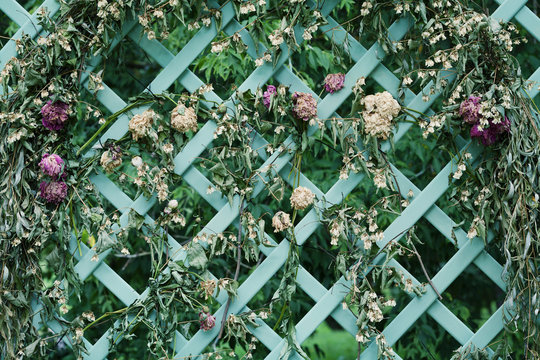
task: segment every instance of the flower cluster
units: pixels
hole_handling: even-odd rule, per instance
[[[305,121],[309,121],[317,116],[317,102],[310,93],[295,92],[292,97],[293,99],[293,113],[296,117]]]
[[[272,221],[272,225],[274,228],[274,232],[280,232],[286,230],[286,229],[291,227],[292,225],[289,214],[282,211],[279,211],[273,216]]]
[[[171,126],[177,130],[183,133],[190,131],[197,131],[197,115],[195,109],[192,107],[187,107],[183,104],[178,104],[178,106],[174,108],[171,114]]]
[[[64,128],[65,124],[68,118],[69,105],[61,101],[56,101],[53,103],[51,99],[41,108],[42,120],[42,124],[48,129],[54,131],[58,131]]]
[[[315,194],[309,189],[305,187],[299,186],[295,188],[290,198],[291,205],[294,209],[298,210],[302,210],[306,208],[313,203],[315,198]]]
[[[129,122],[129,130],[132,134],[134,140],[136,141],[144,137],[149,134],[156,114],[153,110],[145,110],[142,114],[138,114],[133,117]]]
[[[324,82],[324,86],[326,91],[332,93],[333,93],[340,90],[344,87],[345,75],[342,73],[339,73],[335,74],[328,74],[325,79]]]
[[[277,93],[277,90],[275,86],[271,85],[269,85],[268,87],[267,85],[267,89],[263,94],[263,103],[266,108],[270,108],[271,99],[273,95]]]
[[[504,119],[490,101],[481,102],[481,97],[471,96],[467,100],[463,101],[459,109],[459,115],[461,115],[466,123],[473,125],[470,131],[471,138],[478,138],[484,146],[488,146],[492,145],[498,141],[501,135],[510,132],[511,122],[505,115]]]
[[[122,163],[122,154],[118,146],[114,146],[102,153],[100,160],[101,165],[107,173],[112,173],[115,168],[119,167]]]
[[[364,121],[364,130],[366,134],[385,140],[387,139],[393,127],[393,123],[392,121],[398,114],[401,108],[399,104],[388,91],[384,91],[384,92],[366,96],[360,102],[365,106],[362,114]]]
[[[334,246],[338,245],[338,242],[341,235],[344,230],[344,226],[342,222],[341,222],[336,219],[334,219],[331,224],[329,231],[331,236],[331,245]]]

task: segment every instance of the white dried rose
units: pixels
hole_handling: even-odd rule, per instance
[[[184,104],[180,104],[174,108],[171,114],[171,126],[177,130],[184,133],[190,131],[190,130],[195,131],[197,130],[197,115],[194,108],[190,107],[186,107]]]
[[[313,203],[315,196],[312,191],[305,187],[300,186],[295,188],[291,196],[290,201],[293,208],[298,210],[302,210],[306,208]]]
[[[272,225],[274,228],[274,232],[279,232],[285,230],[290,227],[292,226],[292,225],[289,214],[282,211],[278,211],[273,217],[272,220]]]

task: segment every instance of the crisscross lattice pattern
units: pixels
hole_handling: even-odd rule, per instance
[[[393,170],[404,198],[410,188],[415,196],[403,213],[384,231],[384,239],[377,244],[381,248],[391,239],[398,239],[423,216],[450,242],[453,230],[457,239],[458,250],[432,280],[436,288],[442,293],[472,262],[504,291],[505,285],[501,278],[502,267],[484,249],[483,241],[477,238],[470,241],[465,234],[435,203],[449,187],[449,175],[456,166],[454,158],[423,190],[419,189],[394,166]],[[188,67],[217,36],[215,25],[199,30],[178,54],[171,54],[160,42],[140,36],[141,28],[136,22],[127,22],[116,40],[116,45],[122,37],[129,37],[163,68],[149,86],[155,93],[167,90],[176,80],[191,93],[204,84]],[[434,291],[429,287],[422,297],[413,296],[407,306],[384,330],[387,341],[392,346],[425,311],[462,345],[471,343],[483,348],[503,329],[501,306],[475,334],[439,301]],[[319,118],[329,118],[348,97],[354,84],[359,77],[371,77],[396,97],[400,80],[381,63],[383,50],[376,44],[367,49],[347,33],[328,15],[336,4],[336,0],[325,1],[322,11],[329,23],[322,30],[332,34],[331,40],[340,44],[347,39],[355,65],[347,72],[344,90],[319,100],[318,113]],[[238,198],[231,206],[218,192],[207,194],[206,190],[212,183],[191,164],[211,143],[216,124],[209,120],[175,158],[175,171],[218,212],[201,232],[221,232],[233,223],[239,212]],[[316,305],[296,324],[297,338],[300,343],[304,342],[327,317],[331,316],[347,331],[354,336],[357,332],[355,315],[340,306],[350,282],[342,277],[328,290],[306,270],[300,267],[297,280],[299,285],[314,301]],[[260,248],[267,257],[238,288],[238,297],[230,304],[230,313],[245,312],[247,303],[283,265],[287,257],[290,242],[285,238],[278,244],[266,233],[266,238],[277,246]],[[147,291],[140,294],[106,264],[108,252],[100,254],[98,263],[91,261],[94,252],[84,246],[82,258],[75,250],[78,262],[75,269],[83,281],[92,274],[127,306],[145,295]],[[155,197],[132,199],[102,173],[91,178],[103,196],[107,199],[122,213],[121,224],[126,225],[128,213],[132,209],[152,222],[147,212],[156,202]],[[291,91],[313,92],[284,64],[288,59],[285,50],[274,68],[269,63],[258,68],[238,87],[243,91],[260,88],[272,77],[280,83],[290,86]],[[500,5],[493,17],[507,22],[514,18],[540,42],[540,20],[526,5],[526,0],[496,0]],[[21,27],[14,38],[18,38],[24,33],[36,36],[41,32],[34,15],[30,15],[14,0],[1,0],[0,9]],[[217,335],[219,328],[206,332],[200,331],[189,341],[177,331],[174,351],[177,358],[201,353]],[[308,187],[319,196],[324,196],[331,203],[337,203],[353,190],[363,178],[363,174],[354,174],[346,180],[338,180],[327,193],[321,192],[308,178],[301,174],[300,185]],[[257,52],[250,34],[236,21],[231,3],[227,3],[223,8],[223,30],[230,35],[241,29],[242,40],[248,45],[248,55],[257,59],[265,49],[261,45]],[[277,359],[285,341],[261,320],[257,320],[260,326],[249,330],[270,350],[267,359]],[[307,241],[320,224],[313,209],[296,226],[297,241],[300,245]],[[262,149],[259,154],[266,164],[272,163],[286,181],[292,181],[290,155],[283,155],[276,159],[277,153],[268,158]],[[113,114],[128,105],[104,83],[105,89],[98,92],[97,99]],[[89,352],[88,359],[104,359],[109,351],[109,330],[94,345],[85,340]],[[405,106],[428,114],[436,95],[428,102],[422,101],[422,95],[407,91],[405,98]],[[102,141],[121,138],[128,130],[128,116],[121,116],[102,137]],[[400,40],[412,25],[404,18],[390,26],[389,36],[393,40]],[[16,54],[14,41],[9,41],[0,52],[0,68]],[[181,246],[169,235],[170,253],[181,259],[185,254]],[[373,344],[362,354],[362,358],[373,359],[377,357],[377,347]],[[56,0],[47,0],[41,5],[53,13],[58,11],[59,5]],[[394,259],[390,265],[400,270],[416,284],[420,283]],[[412,124],[402,123],[394,140],[398,142]],[[253,148],[261,149],[266,142],[259,135]],[[207,100],[223,102],[215,93],[206,93]],[[47,325],[54,331],[60,331],[61,323],[53,321]],[[216,298],[222,305],[228,300],[223,291]],[[540,81],[540,68],[528,80]],[[222,322],[223,306],[216,313],[217,323]],[[540,92],[536,86],[530,93],[533,98]],[[482,150],[478,148],[469,151],[475,156]],[[255,195],[263,189],[260,183],[255,190]],[[100,62],[98,57],[91,63],[95,66]],[[76,250],[77,244],[73,238],[71,246]],[[288,145],[293,145],[291,139],[286,139]],[[374,265],[383,259],[375,258]]]

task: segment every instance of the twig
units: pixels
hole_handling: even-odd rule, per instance
[[[240,270],[241,260],[242,226],[242,220],[244,199],[242,198],[240,203],[239,218],[239,224],[237,242],[237,261],[236,268],[234,276],[234,281],[238,280]],[[223,334],[224,328],[227,319],[227,315],[232,299],[230,295],[225,306],[223,317],[219,333],[213,344],[214,351],[216,347]]]
[[[414,244],[411,242],[412,247],[418,259],[424,274],[426,277],[430,285],[438,296],[439,300],[443,300],[442,296],[441,295],[436,288],[432,282],[425,268],[422,260],[420,255],[417,250]]]

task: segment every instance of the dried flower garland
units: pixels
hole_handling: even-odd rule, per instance
[[[452,176],[461,190],[459,197],[469,215],[468,238],[487,238],[486,229],[500,223],[505,238],[502,245],[507,261],[504,272],[510,289],[509,323],[526,324],[530,335],[537,326],[526,317],[529,303],[522,293],[526,288],[535,298],[537,269],[524,268],[523,264],[536,258],[538,183],[535,177],[522,174],[514,162],[535,169],[539,151],[529,149],[540,138],[531,103],[519,90],[523,85],[509,53],[518,40],[512,38],[513,25],[501,25],[455,1],[434,1],[434,10],[407,2],[364,1],[358,8],[362,28],[380,29],[373,22],[383,10],[394,19],[409,15],[416,20],[410,39],[392,43],[384,30],[377,35],[385,51],[416,57],[405,44],[418,35],[428,48],[421,65],[408,73],[403,65],[401,96],[409,86],[433,84],[423,96],[425,101],[441,90],[446,95],[443,109],[433,116],[413,113],[388,91],[365,95],[365,78],[356,79],[350,118],[318,119],[318,100],[313,94],[270,85],[253,93],[238,93],[228,105],[213,104],[203,97],[213,86],[205,85],[196,94],[144,94],[117,114],[113,114],[76,153],[68,137],[78,117],[76,110],[80,105],[80,78],[88,76],[89,91],[103,90],[101,74],[82,72],[90,55],[104,53],[112,49],[114,34],[133,12],[149,40],[169,37],[166,13],[173,13],[193,31],[221,20],[221,10],[203,2],[196,12],[177,1],[151,2],[101,0],[77,5],[62,4],[61,16],[51,19],[43,9],[38,15],[46,33],[35,40],[25,36],[17,43],[21,59],[12,59],[0,74],[4,90],[1,112],[1,164],[7,168],[3,183],[9,183],[1,198],[0,229],[5,250],[2,254],[3,283],[11,303],[7,311],[12,337],[3,339],[2,357],[44,356],[56,339],[69,338],[78,357],[84,352],[83,334],[105,318],[122,319],[111,329],[119,337],[141,323],[149,327],[149,351],[156,357],[169,356],[162,344],[170,343],[181,324],[195,322],[204,332],[220,326],[219,340],[242,344],[249,359],[256,350],[256,341],[246,335],[256,320],[276,316],[275,326],[287,340],[287,350],[306,355],[295,339],[293,305],[301,253],[295,230],[298,214],[312,206],[328,230],[328,245],[335,254],[335,271],[354,283],[344,304],[357,318],[359,349],[374,341],[381,357],[391,357],[394,352],[377,325],[397,303],[384,290],[394,286],[421,296],[424,286],[416,286],[405,274],[388,265],[372,270],[370,259],[380,251],[390,258],[416,254],[414,229],[407,229],[407,245],[391,241],[381,249],[376,249],[384,237],[379,216],[384,212],[398,216],[413,195],[402,201],[385,153],[379,146],[392,138],[404,116],[414,118],[427,136],[434,134],[443,142],[460,134],[484,145],[488,155],[477,165],[472,163],[472,156],[466,151]],[[75,275],[73,254],[83,242],[95,249],[94,261],[108,248],[128,257],[132,231],[143,233],[149,252],[154,256],[148,296],[122,309],[96,316],[88,311],[64,322],[63,331],[47,337],[34,326],[30,301],[37,298],[44,309],[44,320],[52,319],[55,311],[68,315],[70,298],[80,294],[80,282]],[[212,182],[207,195],[217,191],[231,203],[240,198],[238,232],[192,233],[186,246],[186,262],[170,262],[161,256],[169,250],[162,231],[186,227],[186,212],[172,190],[178,180],[172,160],[204,122],[216,123],[215,144],[202,161]],[[290,246],[281,281],[267,306],[242,314],[229,314],[220,325],[212,314],[217,308],[213,298],[220,290],[234,298],[238,286],[240,260],[233,278],[209,279],[207,269],[218,256],[258,263],[261,250],[273,244],[265,237],[265,221],[252,215],[248,203],[254,200],[259,182],[270,197],[292,211],[276,211],[271,218],[273,233],[289,238]],[[318,130],[321,142],[328,131],[344,161],[338,177],[343,180],[361,171],[370,176],[381,198],[374,204],[351,207],[348,203],[328,204],[300,181],[303,153],[312,147]],[[257,67],[280,58],[285,45],[293,52],[299,49],[296,29],[303,28],[301,38],[310,41],[324,22],[320,9],[305,7],[302,1],[294,2],[276,19],[264,2],[235,2],[238,19],[258,15],[245,26],[257,29],[266,19],[281,20],[281,26],[259,40],[269,47],[254,63]],[[116,213],[110,215],[87,175],[102,171],[135,188],[136,195],[156,196],[162,207],[154,224],[132,212],[127,226]],[[129,114],[129,137],[103,143],[100,150],[79,156],[121,114]],[[284,200],[287,186],[271,164],[259,169],[259,158],[285,156],[294,151],[292,193]],[[239,32],[212,43],[211,53],[246,49]],[[342,73],[327,74],[323,85],[329,97],[345,88],[346,76]],[[60,277],[48,289],[42,281],[40,261],[45,261]],[[483,44],[477,39],[486,36],[488,44],[476,55],[455,38]],[[486,72],[503,65],[490,86]],[[458,69],[453,82],[442,74],[452,68]],[[537,344],[527,343],[527,354],[537,354]],[[283,146],[288,134],[296,145],[293,149]],[[437,44],[450,39],[450,48],[439,50]],[[43,260],[53,239],[56,249]],[[174,302],[189,316],[181,319]],[[372,287],[377,280],[384,279],[379,290]],[[254,148],[257,134],[270,141],[257,139],[260,148]],[[511,155],[505,159],[497,155],[506,151]],[[59,66],[45,62],[51,56]],[[155,311],[162,315],[154,325]],[[23,55],[33,53],[33,61]],[[408,62],[419,65],[415,57]],[[462,175],[475,171],[471,178]]]

